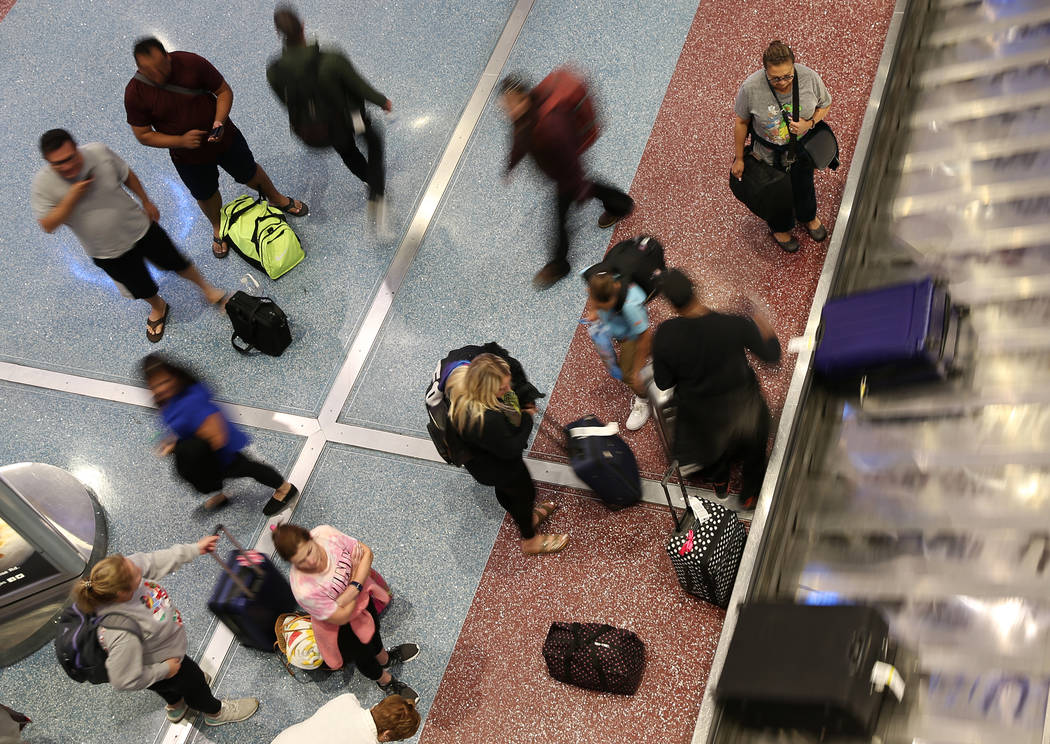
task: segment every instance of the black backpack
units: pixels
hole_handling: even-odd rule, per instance
[[[511,372],[511,386],[522,405],[531,404],[546,396],[529,382],[522,366],[507,350],[493,341],[480,346],[471,345],[450,351],[446,357],[438,363],[424,397],[429,417],[427,428],[437,451],[447,463],[462,467],[473,454],[449,420],[449,404],[444,392],[439,386],[443,369],[450,363],[456,361],[469,361],[483,353],[489,353],[501,357],[507,362]]]
[[[57,621],[58,633],[54,641],[55,652],[60,666],[73,681],[100,684],[110,681],[105,665],[107,654],[99,642],[97,630],[101,627],[130,632],[143,642],[142,632],[137,623],[132,617],[118,612],[111,612],[100,614],[85,614],[74,604],[64,610]],[[117,622],[118,617],[125,621]]]
[[[621,308],[630,284],[637,284],[646,294],[646,303],[650,302],[659,292],[662,275],[667,270],[662,243],[652,236],[641,235],[615,244],[608,252],[602,261],[585,270],[582,277],[586,281],[596,274],[606,272],[618,275],[622,281],[621,297],[616,309]]]
[[[230,342],[238,352],[247,355],[254,349],[272,356],[280,356],[291,343],[291,335],[286,315],[270,297],[255,297],[242,291],[237,291],[228,301],[225,308],[234,330]],[[245,343],[245,347],[238,345],[238,337]]]

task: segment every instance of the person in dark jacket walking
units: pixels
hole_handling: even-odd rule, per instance
[[[303,23],[293,8],[282,4],[274,13],[275,26],[284,43],[283,54],[267,67],[267,79],[274,93],[288,110],[292,130],[309,146],[332,147],[341,157],[346,167],[368,187],[369,210],[382,234],[386,228],[385,176],[383,140],[365,112],[365,101],[369,102],[389,113],[392,109],[392,102],[368,83],[341,52],[322,51],[317,42],[307,44]],[[356,136],[363,136],[368,152],[367,160],[356,144]]]
[[[755,308],[750,318],[718,313],[700,303],[687,276],[678,270],[671,270],[664,275],[662,291],[680,316],[664,322],[657,329],[652,346],[654,382],[662,390],[674,389],[674,400],[677,408],[673,448],[675,457],[683,464],[698,464],[715,483],[715,492],[722,497],[727,493],[729,469],[733,461],[742,460],[741,509],[753,508],[761,487],[766,465],[766,452],[771,416],[745,352],[749,350],[764,362],[775,363],[780,360],[781,346],[765,314]]]
[[[605,210],[598,220],[598,227],[607,228],[631,213],[635,204],[629,195],[612,186],[588,177],[580,160],[578,138],[572,112],[558,107],[543,115],[538,114],[541,102],[520,77],[508,76],[501,83],[501,105],[514,125],[513,144],[507,168],[507,175],[527,154],[531,155],[538,168],[557,184],[558,242],[552,259],[535,275],[534,284],[540,288],[549,287],[568,274],[570,267],[568,260],[569,240],[567,225],[568,212],[571,205],[597,197]]]
[[[558,506],[553,502],[545,502],[535,506],[536,488],[522,456],[530,435],[536,408],[533,402],[521,404],[512,388],[511,368],[506,360],[494,354],[483,353],[454,368],[446,379],[445,390],[450,402],[450,420],[469,453],[464,466],[480,484],[494,487],[499,504],[511,515],[520,530],[522,551],[530,555],[559,552],[569,542],[566,534],[539,534],[536,528],[555,511]]]

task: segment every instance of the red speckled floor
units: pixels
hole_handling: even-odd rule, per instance
[[[828,244],[816,245],[799,229],[795,230],[803,249],[791,256],[774,245],[765,225],[734,199],[727,185],[733,155],[732,108],[740,82],[761,65],[761,55],[769,41],[778,37],[793,47],[797,60],[817,70],[834,98],[827,120],[839,140],[842,166],[836,171],[817,172],[818,216],[832,230],[893,7],[892,0],[792,0],[743,5],[705,1],[700,5],[630,190],[638,206],[632,216],[617,226],[612,242],[645,232],[658,236],[666,245],[668,265],[682,267],[698,284],[703,301],[716,309],[731,311],[739,297],[751,292],[766,304],[782,345],[803,331]],[[561,425],[589,413],[624,423],[630,403],[630,390],[607,376],[583,328],[578,328],[544,414]],[[653,421],[637,432],[625,434],[645,475],[658,478],[666,466]],[[778,368],[759,367],[757,371],[776,423],[782,410],[795,359],[786,354]],[[532,455],[565,461],[561,444],[541,429],[533,444]],[[671,309],[661,298],[650,305],[651,321],[657,322],[671,316]]]
[[[15,3],[15,0],[0,0],[0,21],[2,21],[5,16],[11,9]]]
[[[664,547],[672,526],[667,510],[644,504],[614,513],[599,502],[572,492],[541,489],[541,498],[553,498],[561,506],[548,523],[547,531],[569,533],[573,540],[561,554],[537,557],[521,555],[517,530],[510,518],[505,519],[419,740],[426,744],[459,744],[463,742],[622,744],[626,742],[689,742],[724,617],[723,611],[685,594],[678,585]],[[552,621],[604,622],[633,630],[647,645],[647,668],[638,692],[632,697],[596,693],[556,682],[547,673],[541,649]]]

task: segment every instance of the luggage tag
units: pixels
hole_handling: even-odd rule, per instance
[[[804,351],[808,351],[814,349],[814,339],[810,336],[801,336],[791,338],[787,345],[787,352],[790,354],[799,354]]]
[[[898,701],[902,700],[903,694],[905,687],[905,683],[899,672],[891,665],[884,662],[875,662],[872,671],[870,680],[876,692],[882,692],[888,687]]]
[[[688,498],[688,505],[694,516],[697,524],[702,524],[708,520],[711,516],[707,509],[705,508],[701,499],[691,495]]]

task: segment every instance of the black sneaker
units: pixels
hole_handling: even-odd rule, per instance
[[[387,667],[394,663],[404,663],[417,657],[419,653],[419,648],[417,644],[411,643],[405,643],[398,646],[387,650],[389,658],[387,664],[382,666]]]
[[[382,685],[377,682],[377,686],[383,691],[386,696],[395,695],[400,695],[414,705],[418,702],[418,694],[410,687],[397,679],[392,677],[390,682],[386,685]]]

